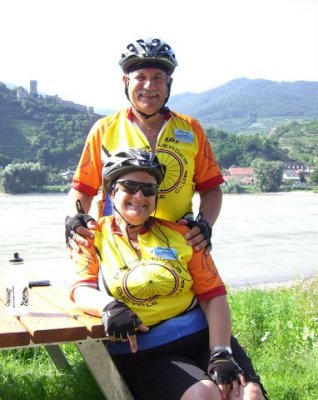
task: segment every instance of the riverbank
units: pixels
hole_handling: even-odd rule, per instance
[[[45,186],[37,191],[22,193],[17,193],[15,194],[3,192],[0,187],[0,194],[9,194],[13,195],[30,194],[51,194],[68,193],[70,189],[69,183],[64,185],[55,185]],[[274,192],[268,192],[268,194],[273,193],[280,193],[303,192],[309,192],[318,193],[318,186],[304,184],[306,185],[302,185],[282,186],[280,191]],[[223,193],[226,194],[263,194],[254,186],[249,185],[247,186],[239,186],[240,190],[231,190],[225,186],[222,187]]]

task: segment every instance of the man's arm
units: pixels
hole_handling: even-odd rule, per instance
[[[84,214],[89,214],[94,196],[91,196],[85,193],[79,191],[73,188],[71,188],[68,194],[68,215],[72,217],[73,216],[79,213],[81,213],[76,203],[79,199]],[[79,226],[74,229],[75,233],[71,239],[69,244],[74,251],[79,251],[79,245],[83,245],[85,247],[89,247],[89,242],[84,238],[94,238],[94,233],[89,229],[94,229],[95,224],[92,220],[87,223],[87,228],[83,226]]]
[[[90,196],[87,194],[79,191],[73,188],[71,188],[68,194],[68,214],[71,216],[77,213],[78,213],[78,211],[76,205],[76,200],[80,200],[83,209],[85,214],[89,214],[92,203],[94,196]]]
[[[220,186],[216,186],[206,191],[200,193],[200,204],[199,211],[202,212],[203,216],[211,225],[213,227],[219,215],[221,209],[223,193]]]
[[[216,221],[219,215],[221,209],[222,203],[222,198],[223,194],[220,186],[215,186],[215,187],[200,193],[200,203],[199,212],[202,213],[202,217],[209,223],[212,228]],[[190,245],[197,251],[205,248],[205,254],[208,255],[212,248],[209,244],[208,240],[206,240],[202,231],[198,226],[193,226],[191,230],[187,233],[186,233],[185,237]],[[186,220],[182,219],[178,221],[182,224],[187,225],[189,224]]]

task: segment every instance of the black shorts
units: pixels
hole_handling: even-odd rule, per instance
[[[118,369],[131,391],[136,400],[179,400],[185,391],[194,384],[202,380],[211,380],[206,371],[210,355],[208,330],[204,330],[182,338],[170,343],[151,349],[139,352],[122,355],[113,355],[112,357]],[[234,337],[231,337],[231,344],[233,356],[243,370],[246,381],[259,383],[266,398],[266,393],[253,367],[250,359]]]

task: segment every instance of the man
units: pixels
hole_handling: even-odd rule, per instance
[[[131,104],[130,108],[100,119],[92,128],[89,134],[77,169],[74,176],[69,196],[71,206],[70,215],[76,215],[66,219],[66,236],[72,247],[76,247],[76,243],[88,246],[87,238],[94,236],[87,228],[93,225],[91,218],[84,214],[88,214],[93,200],[102,184],[102,170],[105,162],[113,153],[130,148],[140,148],[155,152],[162,164],[166,166],[165,178],[160,187],[159,197],[155,216],[170,221],[177,221],[192,228],[184,237],[196,252],[205,247],[205,254],[210,253],[212,228],[218,217],[222,201],[222,192],[220,186],[224,180],[208,140],[200,124],[194,118],[171,111],[165,106],[169,98],[172,81],[172,75],[177,64],[174,52],[168,44],[157,38],[140,39],[128,45],[121,57],[119,64],[124,72],[123,79],[126,95]],[[243,354],[244,362],[251,367],[250,370],[253,377],[250,381],[251,399],[263,399],[260,387],[251,381],[259,382],[247,357],[237,344],[233,342]],[[199,216],[194,220],[190,216],[192,212],[192,201],[195,190],[200,194]],[[104,194],[101,209],[102,213],[108,205],[107,198]]]
[[[198,122],[190,117],[171,112],[165,105],[169,97],[172,80],[171,76],[178,63],[170,46],[158,39],[140,40],[128,45],[119,63],[124,71],[123,79],[126,93],[132,107],[111,116],[103,118],[94,125],[90,132],[78,167],[74,176],[70,193],[71,205],[71,214],[77,213],[75,207],[76,199],[80,200],[86,214],[89,210],[93,199],[101,185],[101,175],[102,167],[109,155],[118,150],[132,147],[155,151],[160,160],[168,168],[165,180],[161,186],[160,195],[156,216],[167,220],[176,221],[192,212],[192,200],[195,190],[200,194],[200,211],[204,218],[201,224],[195,224],[187,239],[198,250],[207,246],[207,253],[211,250],[209,233],[219,214],[222,200],[222,193],[220,186],[224,180],[207,138]],[[88,236],[88,231],[77,228],[77,232]],[[85,244],[77,234],[76,240]],[[184,219],[179,223],[188,224]],[[205,234],[201,234],[201,229]]]

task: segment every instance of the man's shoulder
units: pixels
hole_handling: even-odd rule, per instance
[[[199,129],[201,130],[202,129],[201,125],[198,120],[190,115],[186,114],[178,113],[180,112],[170,110],[170,114],[174,117],[175,120],[179,120],[188,124],[194,129],[196,130]]]
[[[178,119],[185,120],[183,121],[194,122],[192,121],[199,122],[193,116],[186,114],[184,114],[174,110],[169,110],[170,114],[174,117]]]

